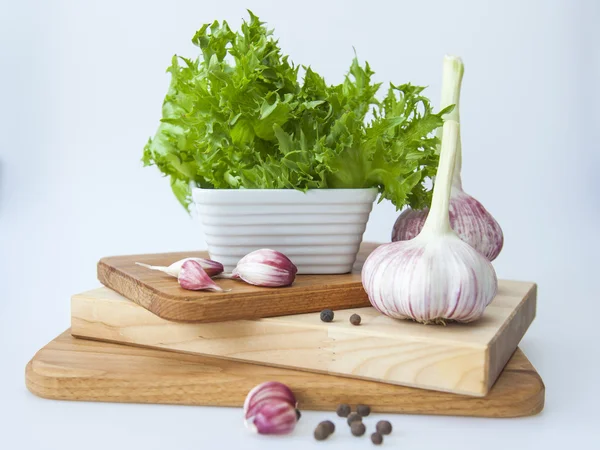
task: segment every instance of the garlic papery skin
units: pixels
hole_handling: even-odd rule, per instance
[[[270,381],[261,384],[252,389],[248,394],[244,403],[244,417],[246,426],[253,431],[263,434],[286,434],[291,432],[297,423],[296,404],[297,404],[295,396],[287,386],[280,382]]]
[[[284,254],[270,249],[260,249],[250,253],[240,260],[232,273],[232,278],[238,278],[250,284],[265,287],[281,287],[291,285],[294,281],[298,268]]]
[[[501,252],[504,241],[502,229],[498,223],[479,201],[464,192],[459,186],[453,185],[449,207],[449,218],[451,227],[457,234],[459,238],[470,245],[484,255],[489,261],[493,261]],[[395,222],[392,232],[392,242],[410,240],[417,236],[421,231],[430,209],[416,210],[409,208],[402,212]]]
[[[448,321],[471,322],[480,318],[497,293],[498,282],[493,266],[482,254],[460,239],[450,226],[449,217],[449,202],[457,145],[459,126],[454,120],[445,120],[437,179],[434,188],[431,210],[420,233],[412,240],[394,242],[380,246],[367,258],[362,270],[362,282],[372,305],[383,314],[400,319],[409,318],[422,323],[436,323]]]
[[[200,264],[207,274],[211,277],[219,274],[224,271],[223,265],[219,262],[203,258],[194,258],[190,257],[175,262],[168,266],[155,266],[137,262],[135,264],[149,269],[163,272],[174,277],[178,277],[183,264],[187,261],[195,261]]]
[[[245,418],[246,427],[255,432],[262,434],[282,435],[291,433],[295,428],[297,421],[297,416],[295,407],[284,401],[274,401],[263,404],[261,408],[257,410],[255,415]]]
[[[274,381],[269,381],[256,386],[248,394],[243,405],[244,413],[246,418],[255,415],[258,409],[265,403],[271,401],[283,401],[289,403],[295,408],[297,404],[295,396],[289,387],[282,383]]]
[[[178,281],[181,287],[188,290],[206,290],[218,292],[224,292],[223,289],[214,282],[203,268],[197,261],[191,259],[184,262],[179,272]]]
[[[447,321],[470,322],[477,320],[482,316],[486,307],[496,295],[497,281],[493,267],[485,258],[456,236],[449,235],[443,238],[425,239],[424,237],[387,244],[377,249],[369,258],[362,271],[363,286],[369,295],[370,302],[381,313],[399,319],[411,319],[423,323],[442,323]]]
[[[462,152],[459,132],[456,160],[453,177],[449,213],[450,225],[460,238],[484,255],[488,260],[493,261],[502,250],[504,239],[501,227],[491,214],[486,210],[480,202],[462,190],[461,170]],[[462,79],[464,71],[464,66],[460,58],[447,56],[444,59],[442,96],[441,105],[442,109],[454,103],[454,109],[449,113],[445,115],[445,119],[459,121],[459,104]],[[392,242],[412,239],[418,235],[424,225],[429,209],[415,210],[408,208],[401,213],[394,224],[391,238]],[[442,128],[438,133],[438,137],[442,138]]]

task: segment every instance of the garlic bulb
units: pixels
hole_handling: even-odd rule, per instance
[[[274,250],[268,249],[261,249],[250,253],[240,260],[232,273],[231,278],[238,278],[250,284],[267,287],[277,287],[288,286],[294,282],[297,271],[297,267],[283,254]]]
[[[248,394],[244,403],[244,413],[246,426],[252,430],[261,434],[286,434],[291,432],[295,427],[298,417],[296,409],[297,402],[293,393],[287,386],[279,382],[270,381],[260,384],[251,390]]]
[[[181,287],[188,290],[206,290],[218,292],[224,292],[224,290],[215,283],[203,268],[200,263],[192,259],[191,259],[184,262],[178,276],[178,281]]]
[[[225,270],[221,263],[209,259],[188,257],[175,262],[168,266],[154,266],[137,262],[134,264],[153,270],[161,271],[174,277],[178,277],[183,264],[187,261],[193,260],[200,264],[207,274],[212,277],[221,273]]]
[[[479,201],[464,192],[462,188],[461,171],[461,146],[459,133],[459,140],[452,184],[451,197],[449,206],[450,224],[459,237],[492,261],[498,256],[503,246],[503,233],[498,223]],[[444,60],[442,96],[442,108],[455,104],[454,109],[444,118],[459,122],[459,107],[460,91],[464,69],[461,58],[446,56]],[[412,239],[418,235],[422,228],[429,212],[428,208],[418,211],[408,208],[400,214],[394,225],[391,238],[393,242]],[[441,128],[437,134],[441,138]]]
[[[455,164],[459,132],[458,122],[447,120],[444,125],[439,167],[433,194],[431,210],[420,233],[414,239],[385,244],[377,248],[367,259],[362,270],[362,282],[371,303],[378,311],[392,317],[402,319],[410,318],[423,323],[434,323],[447,321],[471,322],[480,318],[486,307],[495,297],[497,290],[497,278],[492,265],[484,256],[459,238],[449,225],[449,205],[452,177]]]

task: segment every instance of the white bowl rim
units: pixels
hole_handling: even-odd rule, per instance
[[[193,191],[213,192],[254,192],[252,193],[261,192],[298,192],[304,194],[307,192],[322,192],[320,191],[346,193],[354,191],[358,192],[373,191],[377,191],[378,193],[378,188],[374,187],[368,188],[329,188],[309,189],[305,191],[297,189],[248,189],[244,188],[230,189],[208,188],[203,188],[195,186],[191,186]]]
[[[237,204],[244,202],[271,204],[277,203],[304,204],[327,203],[370,203],[374,201],[378,193],[378,188],[338,189],[311,189],[304,191],[293,189],[214,189],[192,188],[192,196],[194,203],[199,204]]]

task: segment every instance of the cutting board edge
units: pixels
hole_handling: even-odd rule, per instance
[[[433,392],[432,395],[450,395],[462,402],[466,400],[478,402],[472,407],[462,406],[459,411],[453,410],[444,402],[439,403],[440,408],[417,411],[409,407],[397,407],[388,404],[373,409],[375,413],[434,415],[468,417],[509,418],[517,418],[533,416],[542,412],[545,406],[545,384],[536,369],[518,347],[514,354],[523,359],[515,368],[509,368],[507,372],[515,372],[532,379],[525,384],[529,387],[510,402],[494,400],[493,410],[487,410],[482,414],[478,404],[487,399],[451,394],[437,393]],[[233,401],[229,404],[219,403],[218,405],[212,404],[193,403],[190,396],[178,397],[178,400],[158,401],[153,401],[146,397],[135,400],[121,399],[112,395],[102,395],[102,390],[93,390],[95,396],[88,395],[68,396],[64,394],[58,394],[61,388],[72,394],[69,384],[75,382],[89,383],[92,377],[78,377],[69,375],[61,377],[53,373],[44,374],[43,370],[34,370],[34,363],[41,353],[60,339],[71,333],[67,330],[37,352],[25,367],[25,383],[28,390],[34,395],[41,398],[52,400],[123,403],[180,405],[195,406],[218,406],[241,407],[243,400]],[[318,411],[332,411],[332,405],[313,405],[308,407],[298,405],[304,409]],[[130,346],[92,341],[109,346],[126,347]],[[157,355],[164,352],[158,350],[148,350]],[[76,341],[89,341],[86,339],[80,339],[72,338]],[[409,388],[417,393],[423,390]],[[38,388],[50,384],[51,388]],[[322,376],[334,378],[338,377],[327,375]],[[135,386],[135,382],[131,381],[130,385]],[[67,371],[63,366],[63,374]],[[58,351],[68,351],[62,348]],[[476,409],[481,414],[475,414]]]
[[[516,349],[535,319],[537,312],[537,284],[533,282],[529,282],[531,286],[520,303],[505,322],[496,333],[492,340],[487,344],[486,353],[486,380],[485,384],[488,392],[502,372],[515,351],[509,349]],[[514,319],[520,314],[527,319],[524,321],[519,321]],[[502,345],[506,351],[501,350]]]
[[[203,354],[195,352],[163,347],[113,340],[105,338],[86,335],[80,335],[75,332],[71,331],[70,335],[77,339],[87,340],[115,345],[124,345],[141,349],[153,350],[192,356],[203,356],[210,358],[236,362],[242,364],[251,364],[266,367],[270,367],[306,373],[311,373],[330,376],[378,383],[436,392],[459,395],[475,399],[480,398],[484,398],[489,392],[491,388],[483,386],[481,391],[469,390],[462,391],[458,389],[453,391],[448,389],[440,388],[435,386],[417,385],[406,382],[396,382],[388,380],[382,381],[371,378],[316,369],[299,367],[292,367],[275,363],[258,361],[251,361],[239,358],[220,356],[216,354]]]
[[[218,307],[211,304],[202,305],[198,302],[193,305],[194,300],[181,300],[154,288],[150,284],[145,284],[106,262],[112,257],[106,257],[99,260],[97,264],[97,277],[100,283],[106,287],[115,291],[150,311],[154,314],[166,320],[181,323],[210,323],[235,320],[256,319],[268,317],[277,317],[290,314],[290,310],[283,307],[273,310],[266,315],[258,310],[253,313],[240,314],[231,312],[227,315],[223,309],[218,316],[210,311]],[[327,307],[334,309],[347,309],[371,306],[371,305],[360,281],[355,281],[330,287],[325,286],[320,289],[313,287],[307,290],[316,296],[325,294],[329,291],[344,291],[343,304],[338,298],[334,301],[312,307],[303,307],[301,311],[293,311],[292,313],[305,313],[318,312]],[[188,307],[194,305],[194,320],[187,320],[182,317],[179,307]],[[255,298],[268,298],[267,294],[247,295],[244,297],[248,300]],[[298,295],[296,291],[284,292],[286,298],[292,299]],[[222,304],[233,300],[222,299]],[[143,290],[148,291],[150,295],[144,293]]]

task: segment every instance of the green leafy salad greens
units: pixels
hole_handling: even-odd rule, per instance
[[[448,109],[434,114],[428,99],[421,94],[424,88],[408,84],[390,85],[383,99],[375,98],[381,84],[372,82],[373,72],[367,62],[362,67],[355,57],[344,80],[339,85],[330,85],[310,67],[296,66],[284,55],[272,34],[256,16],[250,12],[250,20],[242,24],[240,33],[232,31],[226,21],[207,24],[197,31],[192,40],[202,54],[194,60],[174,55],[170,68],[171,82],[163,104],[161,123],[155,135],[144,148],[143,165],[155,165],[170,179],[173,192],[184,207],[190,203],[190,183],[203,188],[232,189],[267,189],[378,188],[382,198],[388,199],[399,209],[407,204],[419,210],[430,203],[430,192],[424,187],[424,180],[435,175],[438,159],[436,151],[438,139],[431,133],[443,124],[442,116]]]

